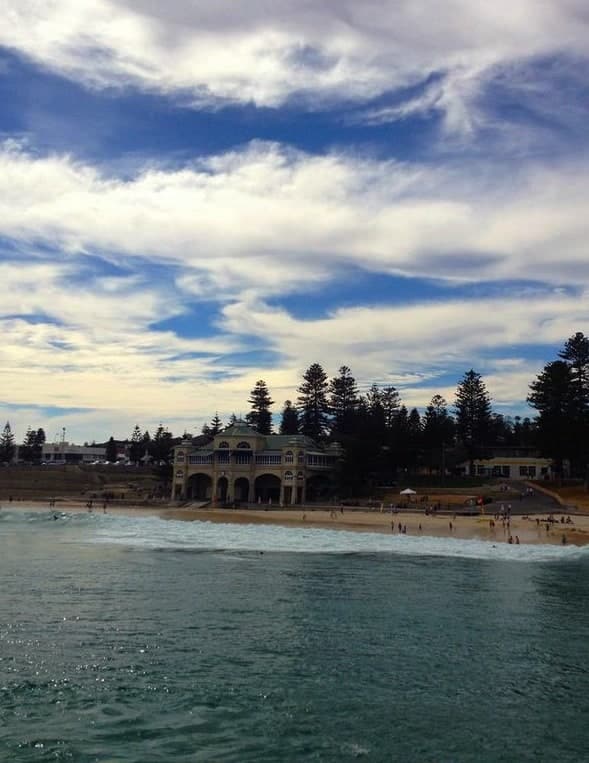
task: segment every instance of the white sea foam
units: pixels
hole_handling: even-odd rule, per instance
[[[290,528],[268,525],[251,525],[172,521],[153,518],[96,516],[88,540],[98,543],[117,544],[152,549],[248,552],[253,551],[317,554],[370,554],[374,553],[498,560],[545,562],[564,560],[589,559],[589,549],[572,546],[493,543],[485,541],[423,536],[409,536],[310,528]]]
[[[425,536],[389,535],[377,533],[300,527],[292,528],[270,525],[250,525],[166,520],[155,517],[136,517],[107,515],[96,513],[69,514],[37,511],[33,513],[1,511],[0,522],[14,524],[45,525],[47,530],[67,530],[61,537],[62,542],[100,543],[148,549],[213,552],[272,552],[318,554],[390,554],[533,562],[545,562],[589,559],[589,547],[526,544],[512,545],[487,541]],[[59,521],[52,521],[54,516],[58,516]]]

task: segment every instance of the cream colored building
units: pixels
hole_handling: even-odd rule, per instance
[[[474,467],[474,472],[473,476],[499,478],[507,480],[538,480],[549,479],[553,477],[552,459],[529,456],[495,456],[487,459],[475,459],[473,463]],[[465,462],[458,467],[464,474],[468,474],[470,462]]]
[[[341,450],[336,444],[322,450],[311,438],[300,435],[262,435],[245,423],[240,421],[220,432],[208,445],[196,446],[190,441],[185,441],[175,448],[172,499],[178,500],[211,501],[215,504],[238,502],[293,505],[328,496]]]

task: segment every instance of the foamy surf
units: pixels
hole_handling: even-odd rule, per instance
[[[48,529],[68,528],[62,537],[63,542],[111,544],[143,549],[222,552],[266,552],[312,554],[390,554],[531,562],[550,562],[566,560],[589,559],[589,547],[564,546],[544,544],[512,545],[487,541],[427,536],[387,535],[378,533],[312,528],[290,528],[268,525],[227,524],[197,521],[189,522],[162,519],[155,517],[134,517],[92,514],[1,512],[0,519],[5,523],[15,524],[32,523],[48,523]]]
[[[119,544],[150,549],[170,549],[219,551],[268,552],[317,554],[366,554],[383,553],[408,555],[543,562],[589,558],[589,549],[569,546],[523,544],[519,546],[485,541],[426,536],[386,535],[377,533],[313,528],[290,528],[268,525],[240,525],[205,522],[186,522],[147,518],[109,517],[98,516],[91,541],[99,543]]]

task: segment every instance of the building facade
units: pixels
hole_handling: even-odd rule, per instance
[[[172,498],[179,501],[190,500],[223,504],[236,502],[293,505],[324,498],[329,494],[340,455],[339,446],[335,445],[323,450],[310,438],[300,435],[262,435],[243,422],[238,421],[218,434],[206,445],[196,446],[190,441],[184,441],[174,449],[174,466]]]
[[[75,445],[67,442],[51,443],[45,442],[42,448],[42,461],[46,463],[77,464],[86,464],[105,459],[106,448],[99,446],[85,446]]]
[[[552,459],[542,457],[532,448],[502,448],[498,447],[490,450],[487,458],[479,458],[473,460],[474,472],[473,476],[497,478],[508,480],[539,480],[554,478],[553,463]],[[458,466],[458,471],[463,474],[469,474],[470,462],[464,462]]]

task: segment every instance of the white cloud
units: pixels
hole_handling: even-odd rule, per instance
[[[25,54],[42,65],[96,87],[135,85],[156,92],[177,94],[189,102],[209,105],[221,101],[251,102],[265,106],[278,106],[295,94],[304,94],[315,106],[342,99],[360,101],[426,81],[433,73],[444,78],[436,97],[414,102],[408,109],[434,106],[444,112],[447,129],[462,131],[472,129],[476,98],[486,79],[509,64],[563,53],[586,58],[589,20],[582,0],[525,0],[478,3],[467,0],[448,0],[441,6],[437,0],[402,2],[395,0],[340,0],[336,3],[293,0],[274,0],[271,4],[257,0],[239,4],[226,0],[162,3],[157,0],[49,0],[41,4],[33,0],[0,0],[0,43]]]
[[[492,162],[442,167],[374,160],[343,154],[312,156],[270,144],[253,144],[243,150],[205,159],[176,170],[147,168],[128,180],[102,176],[96,168],[78,163],[65,156],[35,157],[14,149],[0,151],[0,233],[28,249],[39,243],[63,250],[72,259],[91,253],[136,269],[144,259],[178,268],[177,285],[202,298],[233,298],[245,293],[262,297],[306,289],[352,267],[374,272],[457,281],[535,279],[558,285],[588,283],[589,269],[586,252],[589,227],[585,213],[589,196],[589,174],[586,162],[543,164],[530,168],[513,164],[509,174]]]
[[[524,400],[535,367],[508,367],[501,360],[527,344],[557,345],[588,324],[589,314],[584,304],[589,278],[586,253],[588,177],[585,162],[547,164],[530,169],[514,165],[509,177],[490,163],[471,167],[412,165],[339,154],[315,157],[274,145],[254,144],[246,149],[203,160],[173,171],[149,167],[124,181],[64,156],[38,157],[12,145],[0,151],[0,236],[8,238],[18,254],[0,266],[3,343],[0,349],[1,398],[24,411],[17,420],[13,409],[0,412],[26,429],[31,405],[91,409],[86,413],[60,417],[75,439],[128,434],[136,422],[151,429],[162,420],[178,432],[210,418],[216,409],[223,415],[247,411],[247,397],[257,378],[266,378],[278,407],[285,398],[295,398],[301,371],[318,358],[332,374],[343,363],[349,363],[362,382],[400,383],[409,404],[427,404],[431,391],[447,392],[447,375],[474,365],[489,377],[496,400],[505,405]],[[493,299],[457,300],[450,288],[445,300],[408,306],[369,305],[371,295],[358,293],[356,307],[336,310],[324,319],[298,320],[283,309],[268,308],[268,300],[299,290],[321,300],[320,286],[333,277],[350,278],[350,269],[469,282],[535,278],[546,285]],[[157,321],[177,316],[199,299],[212,306],[206,324],[213,322],[218,304],[222,310],[215,335],[189,339],[152,328]],[[278,365],[240,365],[230,356],[258,347],[275,352]],[[120,265],[123,275],[96,275],[90,254]],[[62,264],[48,263],[40,253],[44,247],[63,253]],[[114,429],[85,432],[100,421]],[[584,292],[572,298],[563,284]]]

